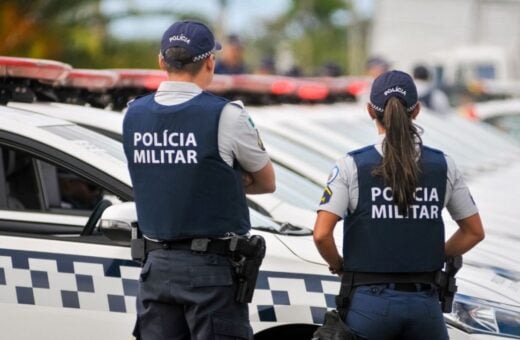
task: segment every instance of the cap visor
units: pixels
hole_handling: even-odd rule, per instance
[[[220,51],[222,49],[222,45],[217,41],[215,41],[215,45],[213,50],[216,51]]]

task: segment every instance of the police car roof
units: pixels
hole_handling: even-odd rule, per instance
[[[13,135],[17,135],[36,142],[40,144],[44,144],[65,153],[110,175],[130,187],[131,183],[126,164],[126,159],[124,155],[122,145],[118,142],[100,134],[76,125],[71,122],[30,111],[6,106],[0,106],[0,130]]]

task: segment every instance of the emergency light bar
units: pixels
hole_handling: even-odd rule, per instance
[[[371,82],[367,79],[356,79],[358,80],[353,80],[348,83],[346,87],[347,92],[351,94],[356,97],[370,90],[370,86]]]
[[[308,81],[309,82],[302,82],[298,87],[297,91],[297,95],[301,100],[317,101],[324,100],[328,97],[329,93],[329,89],[326,85],[321,83]]]
[[[111,88],[115,85],[119,78],[119,76],[116,72],[104,70],[78,69],[72,69],[62,83],[63,86],[68,86],[78,88],[83,88],[87,89],[91,91],[98,91],[107,89]]]
[[[242,75],[233,75],[233,86],[235,90],[243,92],[263,94],[286,95],[293,94],[296,90],[295,82],[290,78],[281,76],[263,75],[249,75],[246,74]]]
[[[315,78],[307,78],[310,80],[316,81],[326,85],[331,95],[343,96],[346,95],[356,97],[368,90],[370,82],[369,78],[347,77],[317,77]]]
[[[0,77],[8,77],[34,79],[45,82],[56,82],[64,79],[72,69],[70,65],[60,62],[42,59],[23,58],[13,57],[6,57],[0,56]]]
[[[234,84],[234,90],[251,93],[270,94],[277,96],[292,96],[304,100],[309,100],[313,101],[320,100],[324,100],[329,94],[329,90],[326,84],[317,81],[280,76],[268,75],[238,75],[233,76]]]
[[[148,90],[156,90],[159,86],[162,81],[168,80],[167,73],[164,71],[157,70],[135,69],[113,69],[112,71],[118,75],[118,79],[114,87],[127,87],[144,88]]]

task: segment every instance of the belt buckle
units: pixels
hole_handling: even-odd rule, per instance
[[[200,252],[202,253],[207,251],[209,243],[211,242],[211,239],[207,238],[194,238],[193,240],[192,238],[190,249],[191,250],[195,252]]]

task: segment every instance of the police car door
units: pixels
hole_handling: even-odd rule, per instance
[[[16,144],[2,140],[0,147],[0,324],[3,338],[30,339],[90,339],[94,338],[127,339],[132,328],[137,282],[139,267],[129,259],[129,248],[112,244],[107,238],[95,231],[90,235],[80,236],[97,200],[117,195],[125,200],[129,198],[128,189],[113,181],[107,176],[98,176],[86,165],[71,164],[58,152],[36,144],[25,145],[18,140]],[[52,158],[55,162],[44,161]],[[105,187],[99,186],[100,181]]]

